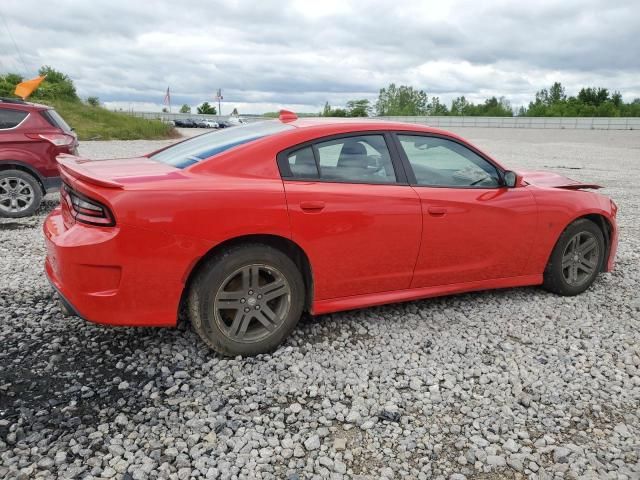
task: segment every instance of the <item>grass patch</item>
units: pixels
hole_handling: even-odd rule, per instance
[[[77,133],[79,140],[116,140],[157,139],[176,138],[180,136],[173,127],[158,120],[150,120],[131,116],[124,113],[111,111],[99,106],[91,106],[80,101],[62,100],[49,100],[42,102],[53,107]]]

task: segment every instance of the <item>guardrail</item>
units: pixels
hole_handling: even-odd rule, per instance
[[[640,130],[640,117],[475,117],[453,116],[390,116],[386,117],[375,117],[395,121],[411,123],[425,124],[436,127],[467,127],[490,128],[521,128],[544,129],[575,129],[598,130]]]
[[[437,116],[386,116],[373,118],[410,123],[424,124],[437,127],[512,128],[550,129],[616,130],[640,130],[640,117],[515,117]],[[190,113],[144,112],[127,111],[131,115],[151,119],[171,120],[182,119],[207,119],[215,121],[228,120],[230,115],[213,115]],[[250,122],[269,119],[260,115],[242,114],[242,118]]]

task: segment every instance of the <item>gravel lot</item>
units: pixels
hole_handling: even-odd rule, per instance
[[[17,221],[0,220],[0,478],[219,478],[223,479],[382,478],[484,478],[640,478],[640,132],[461,129],[457,130],[510,166],[531,169],[547,168],[581,180],[601,182],[620,207],[621,240],[616,272],[603,275],[587,293],[573,298],[559,298],[535,287],[469,294],[303,319],[293,337],[274,354],[247,359],[221,359],[205,349],[186,323],[175,329],[106,328],[62,317],[42,271],[44,251],[40,225],[58,198],[50,195],[36,217]],[[90,157],[128,156],[152,150],[166,142],[83,142],[81,152]]]

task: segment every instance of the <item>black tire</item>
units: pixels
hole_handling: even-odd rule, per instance
[[[37,179],[29,173],[19,170],[0,170],[0,217],[14,218],[18,218],[30,216],[39,208],[43,197],[42,187]]]
[[[303,311],[305,300],[305,291],[303,277],[294,262],[285,254],[279,250],[263,244],[252,243],[233,247],[207,260],[197,271],[190,286],[187,301],[188,314],[194,329],[206,344],[220,354],[228,356],[250,356],[275,350],[289,335],[296,325]],[[269,292],[269,285],[285,285],[289,291],[269,301],[267,297],[279,293],[281,286]],[[220,308],[227,300],[235,306],[227,308]],[[245,274],[250,276],[249,284],[245,284]],[[272,314],[278,321],[268,322]],[[232,283],[235,287],[233,291],[227,290]],[[226,299],[226,295],[234,295],[234,299]]]
[[[563,296],[573,296],[581,293],[588,289],[595,280],[605,261],[606,247],[603,234],[598,225],[587,219],[579,219],[568,226],[560,236],[551,255],[544,273],[543,287],[547,290]],[[593,268],[589,273],[585,268]],[[583,248],[579,249],[581,240]],[[575,267],[575,278],[572,271]],[[570,250],[577,246],[577,250]]]

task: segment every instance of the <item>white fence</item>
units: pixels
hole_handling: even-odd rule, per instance
[[[574,129],[597,130],[640,130],[640,117],[479,117],[473,116],[469,117],[459,116],[391,116],[387,117],[373,117],[375,118],[410,123],[424,124],[436,127],[518,128],[543,129]],[[172,120],[181,119],[208,119],[216,121],[229,119],[227,115],[222,116],[191,113],[143,112],[124,112],[132,115],[152,119]],[[249,115],[240,116],[247,121],[254,121],[268,119],[259,115]]]
[[[401,122],[425,124],[435,127],[469,127],[492,128],[522,128],[545,129],[571,129],[604,130],[640,130],[640,117],[474,117],[452,116],[395,116],[393,117],[376,117]]]

